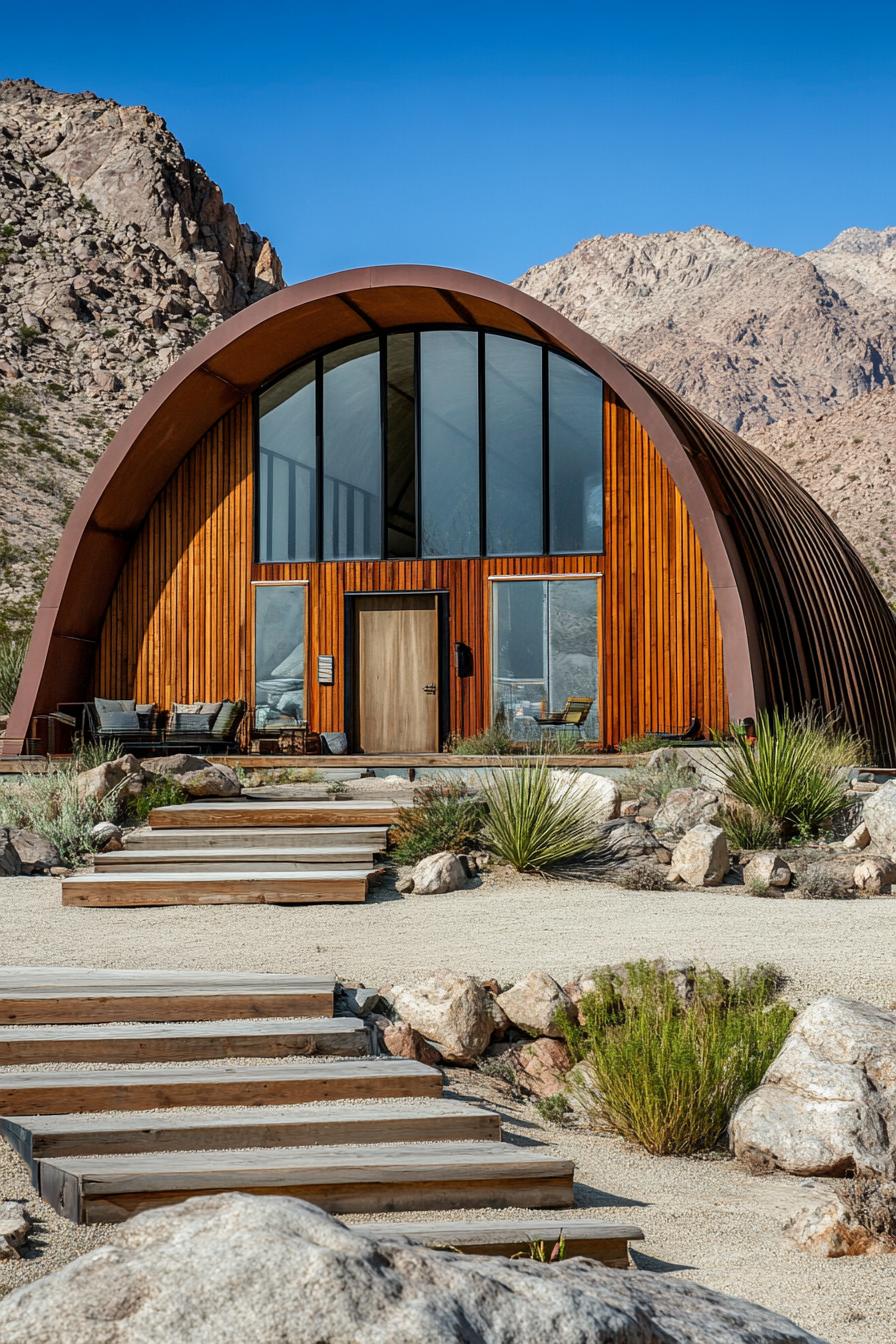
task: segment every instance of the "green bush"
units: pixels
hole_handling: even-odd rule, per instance
[[[65,763],[43,775],[28,775],[19,780],[12,780],[0,786],[0,826],[29,829],[55,845],[63,865],[73,867],[92,849],[90,831],[100,820],[116,821],[118,810],[117,790],[113,792],[100,802],[89,800],[81,802],[78,797],[76,764]]]
[[[503,719],[498,718],[492,726],[481,733],[467,737],[452,737],[449,742],[449,749],[452,754],[476,756],[499,756],[509,754],[513,746],[513,741]]]
[[[722,759],[720,767],[726,791],[764,822],[778,825],[780,839],[797,838],[802,841],[817,837],[832,817],[846,805],[846,786],[838,771],[842,756],[858,749],[857,740],[839,731],[828,721],[809,714],[795,717],[786,712],[776,711],[757,715],[755,745],[751,745],[743,734],[719,743]]]
[[[154,808],[181,804],[188,801],[189,795],[175,779],[164,775],[160,775],[146,783],[141,792],[127,801],[127,821],[138,826],[145,824]]]
[[[642,961],[626,965],[625,983],[608,969],[596,975],[597,987],[578,1004],[579,1023],[561,1022],[572,1056],[590,1064],[595,1090],[584,1098],[586,1106],[608,1127],[654,1154],[687,1154],[714,1148],[722,1141],[734,1109],[757,1085],[782,1046],[795,1011],[776,997],[780,979],[771,967],[737,974],[729,984],[719,972],[708,969],[697,974],[685,998],[679,993],[674,979],[660,966]]]
[[[485,815],[485,805],[481,798],[470,793],[463,781],[441,780],[415,790],[413,806],[403,809],[398,822],[392,827],[393,855],[398,863],[414,863],[429,855],[446,850],[460,851],[478,842]]]
[[[646,733],[632,735],[622,740],[617,746],[620,753],[637,755],[651,753],[663,746],[663,740],[655,734]]]
[[[0,642],[0,713],[8,714],[11,710],[20,678],[28,643],[24,636],[7,635]]]
[[[542,760],[529,765],[496,770],[483,791],[489,814],[483,832],[485,843],[498,857],[519,871],[539,871],[597,853],[598,843],[587,800],[583,799],[577,787],[578,778],[575,774],[561,781]]]
[[[620,783],[620,792],[625,799],[651,798],[661,802],[675,789],[697,787],[697,774],[691,767],[674,760],[650,766],[645,762],[630,768]]]

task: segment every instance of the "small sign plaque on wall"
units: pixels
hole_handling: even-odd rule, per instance
[[[319,655],[317,661],[317,680],[319,685],[332,685],[334,681],[334,659],[332,655]]]

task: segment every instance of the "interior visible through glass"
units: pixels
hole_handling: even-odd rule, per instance
[[[313,362],[297,369],[259,396],[258,561],[297,561],[313,559],[317,555],[315,366]]]
[[[423,331],[420,336],[421,458],[421,549],[423,556],[467,556],[480,554],[479,472],[478,334],[471,331]]]
[[[386,383],[387,393],[386,504],[387,556],[397,558],[412,557],[416,554],[417,526],[416,511],[415,396],[414,333],[396,333],[387,338],[387,366]]]
[[[552,351],[548,357],[549,375],[550,551],[556,553],[602,552],[603,545],[603,382],[589,371]]]
[[[514,740],[533,741],[558,730],[536,722],[563,711],[568,697],[593,700],[581,733],[592,741],[598,737],[597,699],[598,679],[597,650],[597,583],[596,579],[499,580],[491,583],[492,657],[492,716],[503,718]]]
[[[379,341],[374,339],[338,349],[323,358],[323,558],[379,558],[381,550],[381,466],[382,440],[380,410],[380,374]]]
[[[261,735],[274,735],[299,725],[304,716],[305,644],[305,585],[261,584],[255,586],[255,727]]]
[[[541,553],[543,549],[542,430],[542,347],[503,336],[486,334],[485,347],[487,555]]]

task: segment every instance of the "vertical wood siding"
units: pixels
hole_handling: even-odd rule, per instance
[[[727,720],[720,623],[702,552],[683,503],[653,445],[633,415],[607,390],[605,404],[605,553],[588,556],[254,565],[253,559],[252,405],[249,397],[205,435],[158,496],[137,535],[109,607],[97,651],[95,693],[159,703],[229,697],[253,700],[253,580],[307,580],[306,714],[315,730],[329,731],[343,728],[345,594],[354,592],[442,590],[448,593],[449,641],[467,643],[474,654],[474,675],[458,680],[450,663],[450,717],[452,730],[465,735],[483,729],[490,717],[489,575],[598,574],[601,741],[607,746],[645,730],[680,730],[696,713],[706,727],[722,728]],[[334,655],[336,674],[333,686],[317,686],[314,671],[319,653]]]

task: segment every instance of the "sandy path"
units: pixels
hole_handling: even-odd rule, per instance
[[[699,893],[632,893],[581,883],[486,879],[485,886],[446,896],[398,898],[386,887],[362,907],[219,907],[109,911],[61,908],[58,882],[41,879],[0,879],[0,963],[265,970],[314,974],[333,973],[372,984],[410,978],[441,964],[506,980],[540,966],[562,979],[585,967],[642,956],[695,957],[724,968],[773,960],[792,978],[787,993],[797,1003],[830,991],[890,1006],[896,999],[896,901],[807,902],[758,899],[731,888]],[[833,1344],[877,1344],[896,1336],[891,1288],[894,1263],[889,1257],[820,1262],[789,1247],[780,1230],[786,1212],[800,1199],[797,1179],[753,1179],[728,1160],[653,1159],[613,1138],[543,1127],[532,1107],[508,1102],[482,1074],[454,1070],[451,1084],[462,1093],[490,1096],[505,1114],[509,1134],[524,1142],[541,1137],[576,1161],[582,1212],[642,1224],[647,1238],[637,1257],[644,1267],[678,1273],[778,1310]],[[21,1163],[0,1147],[0,1191],[6,1197],[28,1197],[42,1220],[38,1258],[0,1269],[0,1292],[27,1277],[50,1271],[106,1237],[104,1229],[73,1228],[34,1200]]]

